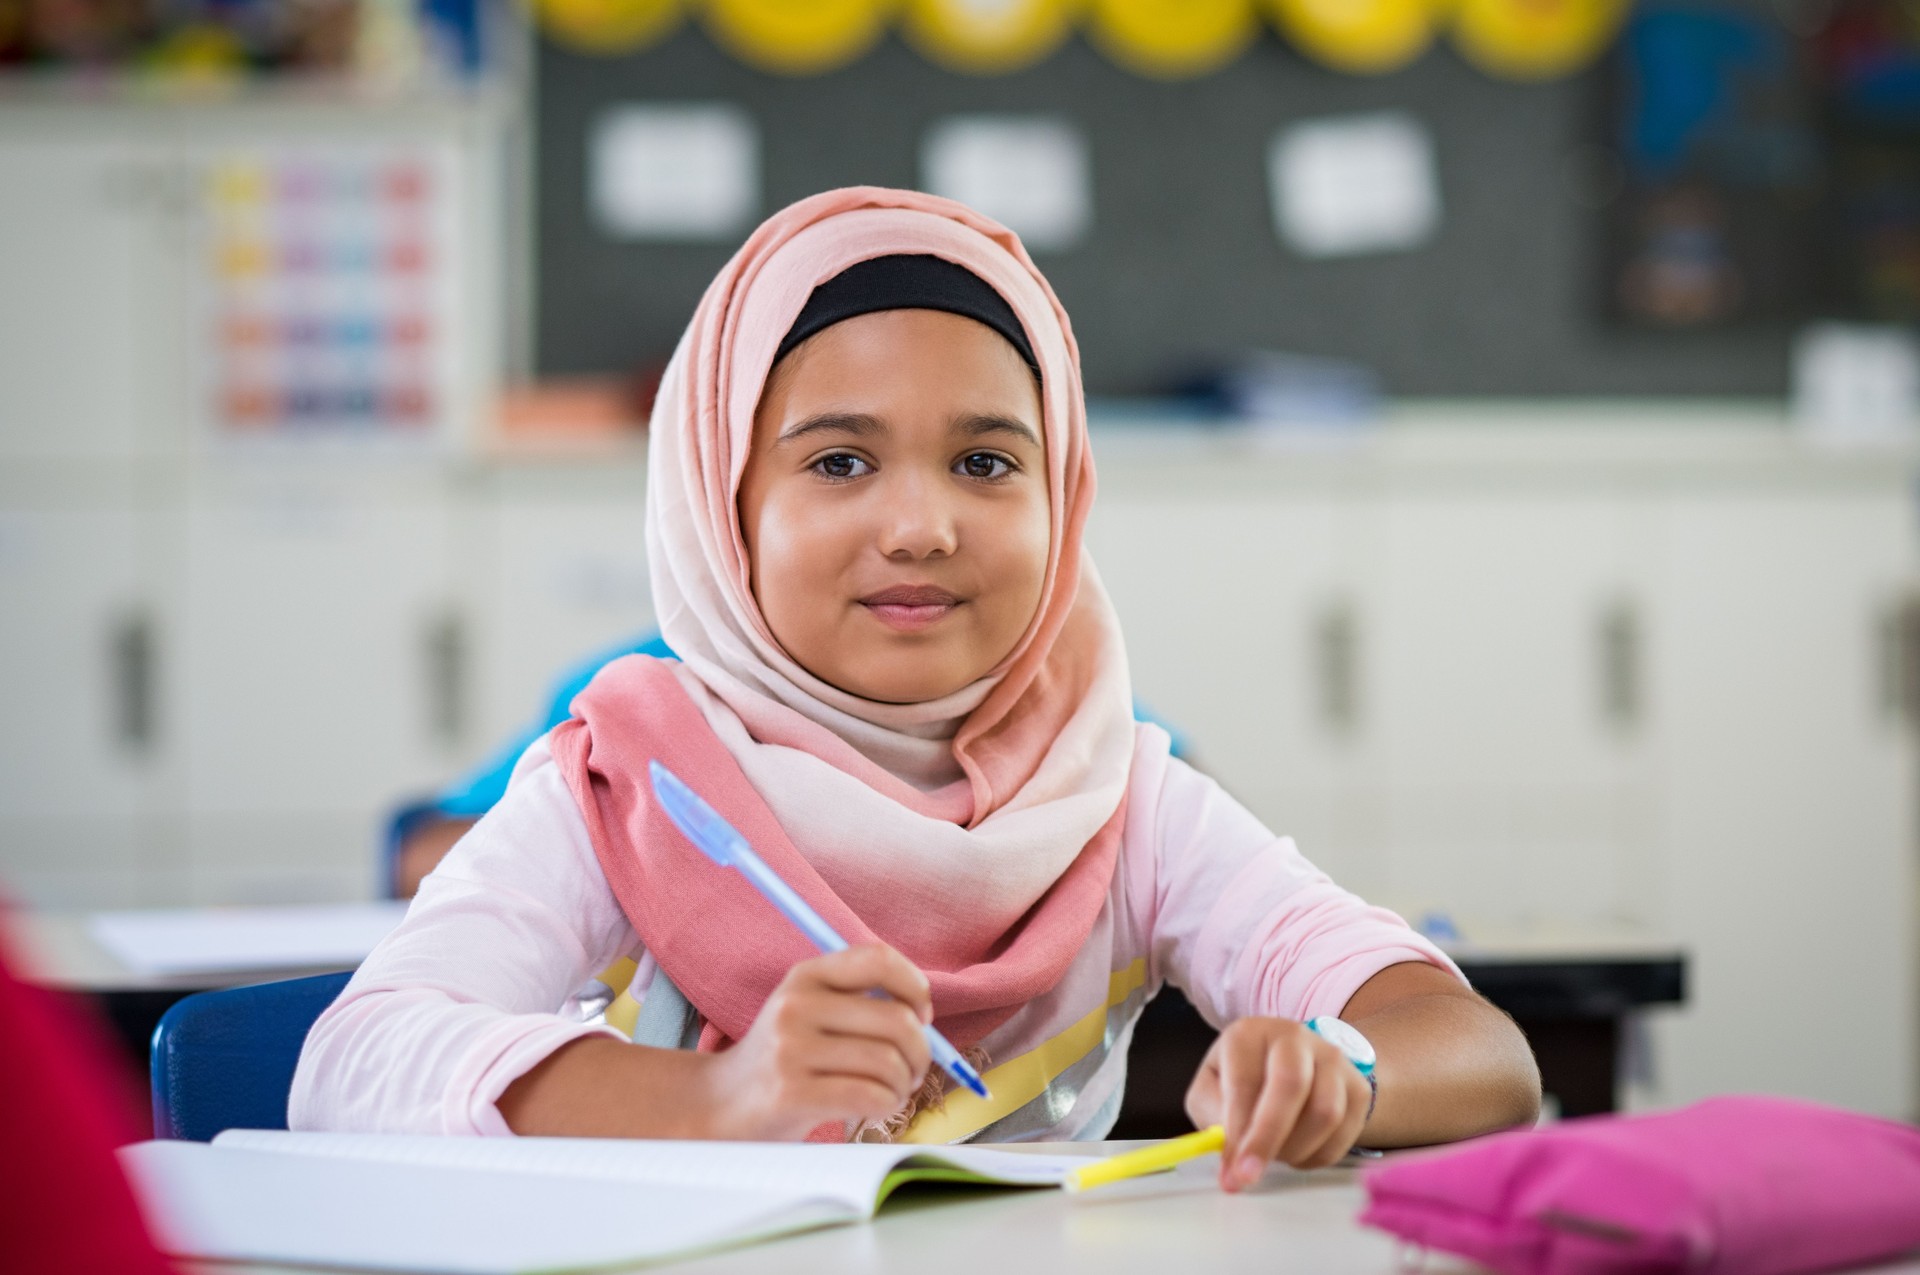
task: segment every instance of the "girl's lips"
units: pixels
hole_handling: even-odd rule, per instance
[[[959,599],[947,591],[933,586],[895,586],[860,599],[861,603],[877,618],[897,631],[910,632],[924,629],[938,622],[958,607]]]
[[[903,632],[910,632],[922,630],[936,623],[958,608],[956,600],[942,603],[863,602],[871,614],[890,627]]]

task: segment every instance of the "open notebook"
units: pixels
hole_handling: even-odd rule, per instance
[[[1030,1154],[970,1146],[817,1145],[539,1138],[495,1139],[232,1130],[207,1143],[151,1140],[119,1152],[163,1248],[179,1256],[471,1275],[589,1270],[663,1259],[827,1225],[869,1219],[897,1186],[915,1180],[1054,1187],[1086,1157]]]

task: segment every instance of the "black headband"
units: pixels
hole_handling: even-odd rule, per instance
[[[775,363],[803,341],[835,323],[864,314],[894,309],[932,309],[969,317],[995,330],[1011,343],[1036,376],[1040,373],[1030,342],[1011,306],[997,291],[966,268],[932,255],[893,255],[871,259],[852,266],[816,287],[778,348]]]

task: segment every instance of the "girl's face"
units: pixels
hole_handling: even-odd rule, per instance
[[[892,703],[921,703],[959,690],[987,673],[1014,649],[1039,607],[1049,548],[1049,502],[1038,387],[1016,350],[991,328],[966,317],[919,309],[876,312],[839,322],[805,341],[776,366],[759,403],[738,502],[754,594],[773,634],[791,658],[830,685],[866,699]]]

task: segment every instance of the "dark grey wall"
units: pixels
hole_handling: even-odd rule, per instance
[[[1582,155],[1605,135],[1603,70],[1544,85],[1505,85],[1469,68],[1442,45],[1408,68],[1376,80],[1342,76],[1310,64],[1267,35],[1227,70],[1183,84],[1156,84],[1119,69],[1077,38],[1034,69],[984,80],[943,72],[891,38],[851,67],[819,78],[781,79],[750,71],[691,26],[653,49],[609,60],[544,47],[538,67],[538,364],[544,374],[617,371],[670,351],[701,292],[732,247],[639,245],[608,240],[593,227],[586,208],[585,139],[597,112],[619,102],[729,99],[750,109],[762,128],[767,210],[823,188],[853,183],[914,184],[918,141],[931,121],[952,112],[1053,112],[1078,122],[1091,141],[1095,201],[1093,234],[1076,249],[1038,258],[1076,323],[1092,393],[1149,393],[1194,360],[1218,351],[1257,347],[1353,358],[1376,368],[1393,394],[1771,394],[1785,391],[1787,333],[1777,326],[1670,335],[1611,329],[1600,316],[1601,213],[1581,198]],[[1409,109],[1432,129],[1440,166],[1444,222],[1436,239],[1415,252],[1315,263],[1292,256],[1272,233],[1264,155],[1271,133],[1293,119],[1385,108]]]

